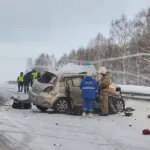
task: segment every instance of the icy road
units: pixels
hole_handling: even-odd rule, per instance
[[[6,106],[1,107],[0,116],[0,150],[150,150],[150,136],[142,135],[142,130],[146,128],[150,128],[150,120],[146,117],[150,112],[150,102],[133,101],[129,100],[125,104],[136,109],[132,117],[126,117],[121,114],[113,115],[106,117],[100,117],[96,115],[92,118],[83,118],[83,119],[79,116],[62,115],[58,114],[54,114],[50,112],[45,113],[41,113],[37,109],[33,107],[32,110],[17,110],[10,108]],[[9,96],[10,92],[8,89],[7,91]]]

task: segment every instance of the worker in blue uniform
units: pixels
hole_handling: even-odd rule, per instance
[[[92,73],[90,72],[88,72],[86,77],[83,79],[82,80],[80,84],[80,88],[82,91],[83,107],[83,117],[85,117],[87,113],[88,111],[89,113],[89,117],[92,117],[93,109],[94,99],[95,101],[98,90],[98,84],[96,80],[92,77]]]

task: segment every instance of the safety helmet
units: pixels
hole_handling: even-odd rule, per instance
[[[102,74],[106,74],[108,72],[106,68],[104,67],[100,67],[98,71],[98,73]]]

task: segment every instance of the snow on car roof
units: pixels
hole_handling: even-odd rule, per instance
[[[49,72],[56,75],[59,74],[57,70],[51,69],[47,71],[44,72]]]
[[[93,66],[95,65],[84,66],[72,64],[68,64],[63,66],[59,68],[58,69],[58,73],[65,73],[70,74],[68,73],[78,74],[84,72],[93,72],[91,73],[96,74],[96,72],[97,72],[95,67]]]

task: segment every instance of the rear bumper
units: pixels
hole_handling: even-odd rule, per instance
[[[33,90],[29,91],[29,98],[31,102],[32,102],[35,106],[38,99],[38,95],[32,92],[32,91]]]
[[[36,94],[32,92],[32,89],[29,93],[29,98],[33,104],[33,105],[37,105],[42,107],[51,108],[52,108],[53,105],[50,99],[48,99],[45,97],[41,95],[41,96]]]

